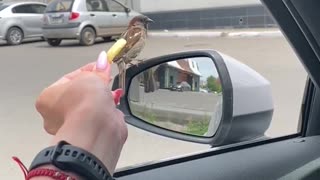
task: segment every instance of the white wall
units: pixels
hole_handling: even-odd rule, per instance
[[[182,10],[193,9],[209,8],[216,7],[236,6],[245,5],[252,5],[261,4],[260,0],[132,0],[137,2],[134,2],[138,4],[139,4],[140,8],[136,10],[140,10],[142,12],[147,12],[166,11]],[[141,1],[139,2],[136,1]]]

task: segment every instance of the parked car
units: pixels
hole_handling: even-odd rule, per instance
[[[112,36],[117,36],[123,33],[126,29],[130,20],[134,17],[140,14],[132,10],[116,0],[54,0],[49,3],[44,15],[43,30],[44,36],[50,46],[58,46],[63,39],[78,39],[81,45],[89,46],[94,44],[97,37],[101,37],[105,40],[110,40]]]
[[[186,91],[190,91],[191,89],[191,87],[187,82],[183,81],[182,82],[177,84],[178,85],[174,85],[170,86],[170,90],[173,91],[177,91],[181,92]]]
[[[205,93],[208,93],[208,90],[206,89],[201,88],[200,87],[199,92]]]
[[[21,2],[19,3],[0,3],[0,39],[6,40],[8,44],[13,45],[17,45],[21,43],[25,39],[30,38],[41,37],[43,36],[42,31],[42,20],[44,11],[47,5],[43,3],[33,2]]]

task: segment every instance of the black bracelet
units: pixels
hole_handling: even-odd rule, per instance
[[[60,141],[57,145],[46,148],[37,154],[30,166],[29,171],[43,165],[51,164],[62,170],[72,172],[77,174],[87,179],[92,180],[113,180],[113,179],[109,172],[103,163],[91,153],[86,151],[82,149],[71,145],[65,141]]]

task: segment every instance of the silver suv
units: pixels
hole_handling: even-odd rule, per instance
[[[78,39],[82,45],[90,46],[94,44],[97,37],[101,37],[105,40],[110,40],[112,36],[116,36],[119,35],[126,30],[129,22],[132,18],[140,14],[132,10],[116,0],[54,0],[49,3],[44,15],[43,33],[44,37],[51,46],[58,46],[63,39]]]

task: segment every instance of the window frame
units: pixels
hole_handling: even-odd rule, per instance
[[[122,5],[122,4],[117,2],[117,1],[110,0],[106,0],[106,5],[109,12],[124,13],[126,13],[126,7]],[[123,10],[124,11],[116,11],[110,10],[109,4],[107,3],[114,3],[120,6]]]

